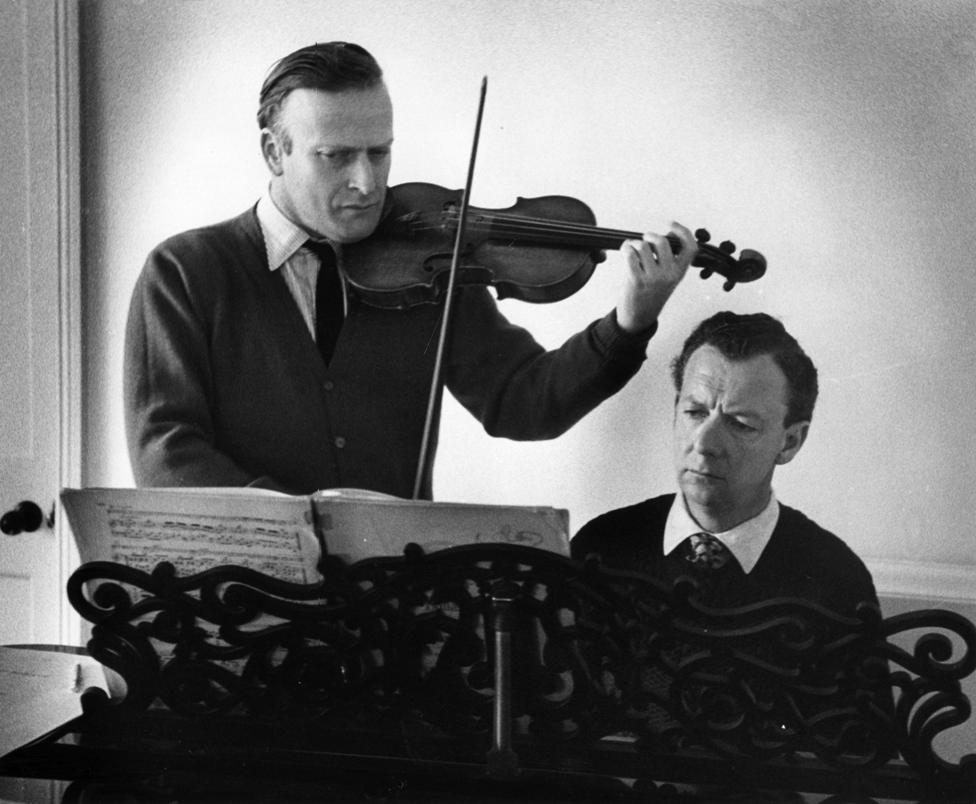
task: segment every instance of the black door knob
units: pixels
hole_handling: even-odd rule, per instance
[[[13,509],[5,513],[0,519],[0,531],[8,535],[16,535],[22,532],[32,532],[37,530],[44,521],[44,516],[40,507],[32,501],[22,501]]]

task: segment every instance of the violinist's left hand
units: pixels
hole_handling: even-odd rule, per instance
[[[682,246],[679,254],[675,256],[666,237],[655,233],[646,233],[642,240],[627,240],[621,247],[629,268],[625,282],[622,297],[617,307],[617,321],[621,328],[630,333],[640,333],[650,328],[658,318],[667,301],[684,276],[697,250],[697,243],[691,231],[677,222],[672,222],[671,232],[681,240]]]

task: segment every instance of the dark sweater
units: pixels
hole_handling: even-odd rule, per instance
[[[279,270],[271,273],[256,212],[252,209],[229,221],[172,237],[153,250],[134,289],[126,332],[124,380],[127,437],[136,482],[143,486],[239,486],[270,481],[299,493],[340,486],[368,488],[408,498],[412,494],[435,356],[442,305],[428,303],[403,310],[380,310],[352,299],[330,366],[326,367]],[[570,338],[559,350],[547,352],[525,330],[506,321],[486,287],[462,288],[454,306],[444,374],[447,387],[492,435],[528,440],[556,437],[622,387],[643,363],[648,338],[625,334],[611,313]],[[430,497],[430,459],[422,494]]]
[[[770,540],[753,570],[746,575],[735,560],[730,560],[710,583],[704,600],[713,605],[730,606],[744,605],[775,597],[798,597],[818,603],[839,613],[853,614],[859,602],[878,603],[871,575],[859,557],[841,540],[796,510],[781,504],[780,515]],[[571,542],[572,555],[580,560],[590,554],[599,554],[607,567],[638,571],[670,584],[679,576],[693,574],[688,563],[677,549],[668,556],[663,555],[664,528],[675,494],[668,494],[608,512],[592,520],[579,530]]]
[[[758,603],[771,598],[799,598],[816,603],[839,614],[851,616],[862,601],[878,605],[871,574],[860,560],[842,541],[793,508],[780,504],[780,515],[767,546],[752,571],[746,575],[733,556],[721,569],[697,571],[686,559],[682,546],[663,556],[664,526],[676,495],[669,494],[609,512],[588,522],[571,541],[572,556],[581,560],[598,554],[607,567],[644,573],[670,586],[680,575],[695,578],[700,584],[696,597],[706,608],[723,609]],[[855,705],[863,685],[857,675],[839,677],[841,686],[831,695],[807,694],[805,684],[784,683],[783,698],[770,716],[792,725],[796,714],[808,719],[810,732],[828,734],[835,720],[816,727],[812,716],[846,705]],[[767,637],[744,634],[736,644],[737,651],[768,661],[774,667],[785,661],[787,667],[795,660],[790,649],[780,657],[780,643]],[[738,683],[750,689],[758,680],[752,677],[754,665],[732,653],[728,667],[719,659],[719,675],[740,674]],[[836,673],[837,652],[828,656],[814,658],[803,672],[815,674],[806,681],[832,685],[839,680],[832,675],[820,680],[818,672]],[[666,699],[672,678],[651,666],[641,678],[647,688]],[[675,717],[653,703],[648,706],[648,725],[658,729],[675,724]],[[878,687],[870,686],[871,698],[883,711],[892,709],[890,687],[883,683]],[[682,645],[665,650],[664,656],[676,663],[684,653]],[[868,659],[875,677],[883,675],[883,662],[873,657]],[[686,682],[685,695],[696,692],[695,682]],[[825,645],[833,631],[832,625],[821,636]],[[758,689],[769,683],[760,672]]]

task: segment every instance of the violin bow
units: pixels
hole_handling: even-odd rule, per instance
[[[454,293],[455,280],[464,239],[470,195],[479,140],[487,87],[487,75],[482,80],[474,134],[466,181],[462,197],[451,264],[448,276],[448,280],[435,360],[413,490],[413,499],[419,499],[429,458],[430,442],[435,416],[442,394],[442,381],[443,361]]]

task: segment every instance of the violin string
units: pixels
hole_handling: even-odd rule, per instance
[[[612,240],[616,244],[632,238],[640,239],[641,234],[629,231],[603,228],[588,224],[504,214],[489,215],[475,214],[468,222],[469,228],[481,228],[490,230],[501,235],[524,236],[548,236],[561,239],[572,238],[584,245],[602,243],[607,240]],[[413,219],[412,228],[416,231],[438,230],[457,221],[455,215],[448,215],[422,216]]]
[[[619,237],[623,239],[642,236],[639,233],[603,228],[588,224],[512,215],[476,215],[471,220],[484,222],[491,226],[495,226],[499,223],[515,230],[552,232],[556,233],[569,232],[587,235],[593,234],[601,236]],[[457,221],[456,215],[438,215],[434,217],[420,217],[423,225],[413,227],[420,231],[443,228],[443,224],[451,224]]]
[[[495,226],[505,231],[516,231],[538,232],[558,234],[574,234],[584,236],[609,237],[624,239],[641,236],[636,233],[599,227],[594,225],[567,221],[560,221],[522,216],[498,214],[494,215],[478,216],[475,220],[483,220],[490,226]]]
[[[569,246],[601,248],[619,248],[624,241],[630,239],[642,239],[643,235],[632,231],[604,228],[588,224],[501,213],[487,214],[477,212],[467,222],[467,230],[472,231],[481,231],[501,237],[506,236],[527,241]],[[457,215],[448,212],[430,215],[421,215],[411,220],[420,220],[423,225],[412,224],[414,231],[440,230],[457,222]],[[703,256],[720,254],[708,244],[698,243],[699,253]],[[672,235],[668,235],[672,248],[677,247],[680,241]],[[722,254],[723,260],[731,260],[730,255]]]

